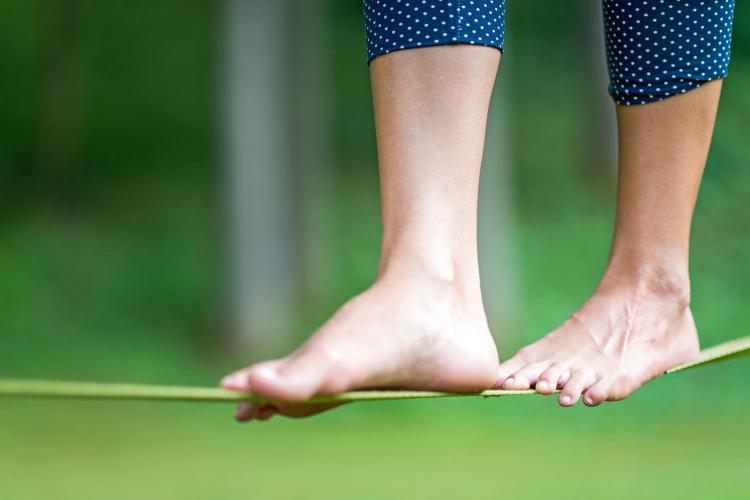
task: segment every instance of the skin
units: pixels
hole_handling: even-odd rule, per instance
[[[497,381],[498,354],[488,328],[480,290],[476,234],[478,185],[489,102],[500,59],[500,51],[484,46],[450,45],[399,51],[374,59],[370,66],[378,148],[383,230],[381,256],[374,284],[342,306],[306,343],[286,358],[263,362],[230,374],[221,383],[226,388],[241,391],[252,391],[274,402],[267,405],[242,404],[238,410],[237,420],[268,419],[276,413],[299,418],[331,407],[299,404],[312,396],[362,388],[404,388],[463,392],[483,390]]]
[[[691,220],[712,136],[722,83],[718,79],[692,91],[651,104],[617,108],[619,144],[618,206],[613,243],[607,268],[592,297],[561,326],[542,339],[524,348],[500,366],[496,387],[524,390],[534,386],[540,393],[551,394],[560,387],[559,403],[564,406],[574,406],[583,393],[585,405],[596,406],[603,402],[623,399],[643,384],[674,366],[694,360],[699,354],[699,341],[690,309],[690,289],[688,261]]]
[[[690,308],[688,257],[691,220],[712,135],[722,82],[716,80],[688,93],[651,104],[617,108],[619,137],[618,207],[612,248],[607,268],[592,297],[560,327],[498,367],[496,353],[486,322],[479,285],[476,242],[477,189],[489,98],[499,62],[499,52],[491,48],[468,46],[441,46],[396,52],[373,60],[371,70],[381,181],[384,240],[375,284],[340,308],[302,347],[286,358],[260,363],[228,375],[221,384],[228,389],[256,392],[274,402],[266,405],[242,404],[237,412],[237,420],[265,420],[278,413],[294,417],[308,416],[334,407],[299,404],[311,396],[361,388],[389,387],[457,391],[479,390],[492,385],[512,389],[534,388],[545,395],[561,388],[560,405],[573,407],[583,394],[586,405],[625,398],[644,383],[672,367],[696,359],[700,347]]]

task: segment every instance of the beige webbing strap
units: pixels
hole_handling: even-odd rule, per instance
[[[217,388],[170,386],[85,382],[75,382],[0,378],[0,397],[69,398],[190,401],[217,402],[266,402],[253,394],[235,392]],[[386,400],[457,397],[495,397],[539,394],[533,390],[490,390],[474,393],[453,393],[426,391],[372,390],[362,390],[312,398],[308,403],[313,404],[323,404]],[[702,351],[697,361],[670,369],[667,374],[731,359],[742,356],[750,355],[750,336],[718,344]]]

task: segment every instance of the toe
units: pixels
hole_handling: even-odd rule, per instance
[[[496,388],[500,388],[504,387],[510,376],[525,366],[528,362],[519,354],[513,355],[513,357],[499,365],[497,379],[493,387]]]
[[[563,387],[567,384],[571,377],[571,370],[569,369],[564,369],[558,380],[558,388],[562,388]]]
[[[641,386],[638,382],[631,377],[620,373],[619,375],[607,377],[599,381],[588,389],[584,396],[584,403],[589,406],[597,406],[603,402],[608,401],[616,401],[624,399]]]
[[[565,385],[560,395],[559,400],[560,405],[567,407],[574,406],[580,398],[582,392],[594,382],[593,373],[582,370],[578,371],[573,371],[569,381]]]
[[[235,391],[248,392],[251,390],[250,377],[250,373],[255,370],[262,369],[274,369],[281,364],[283,360],[268,360],[233,372],[224,377],[221,381],[221,386],[226,389]]]
[[[557,390],[560,379],[563,373],[567,370],[563,365],[557,364],[553,364],[544,371],[538,378],[535,388],[539,393],[547,395],[553,394]]]
[[[258,412],[257,419],[263,421],[270,419],[276,412],[276,408],[271,405],[264,405]]]
[[[611,401],[616,401],[624,399],[638,389],[642,384],[635,379],[625,374],[621,374],[614,378],[613,382],[610,389],[609,394],[607,399]]]
[[[253,392],[275,401],[298,402],[304,402],[318,392],[325,381],[331,367],[330,362],[315,351],[308,351],[291,357],[281,363],[275,365],[263,363],[251,368],[248,374],[249,385]]]
[[[549,366],[549,362],[542,362],[532,363],[525,366],[507,378],[503,386],[505,389],[514,390],[525,390],[535,385],[540,374]]]
[[[258,404],[248,403],[240,403],[237,408],[235,419],[239,422],[246,422],[252,420],[257,414],[258,408]]]
[[[610,378],[604,378],[593,385],[587,390],[584,396],[584,404],[591,407],[597,406],[608,399],[609,399],[609,395],[613,385],[613,380]]]

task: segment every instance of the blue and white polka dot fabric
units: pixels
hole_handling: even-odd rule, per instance
[[[604,14],[607,58],[610,76],[609,91],[616,103],[626,105],[654,102],[699,87],[702,83],[727,76],[735,0],[602,0]],[[505,0],[364,0],[368,63],[377,56],[401,49],[450,44],[477,44],[503,49]]]
[[[628,105],[652,102],[699,87],[703,83],[726,76],[729,64],[734,0],[603,0],[605,26],[606,48],[610,77],[609,91],[617,103]]]
[[[472,44],[492,46],[502,50],[504,30],[504,0],[364,0],[365,29],[368,51],[368,62],[377,56],[401,49],[450,44]]]

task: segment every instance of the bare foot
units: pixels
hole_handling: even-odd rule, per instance
[[[692,361],[698,356],[699,348],[697,333],[689,305],[689,287],[676,285],[674,281],[652,283],[604,283],[599,286],[595,294],[564,324],[540,340],[522,349],[511,359],[501,364],[495,386],[507,389],[528,389],[534,386],[539,393],[551,394],[560,387],[559,403],[563,406],[574,406],[584,392],[584,404],[593,407],[607,400],[611,401],[625,398],[645,383],[675,366]]]
[[[286,358],[263,362],[235,372],[224,379],[221,384],[228,389],[253,392],[275,402],[269,405],[242,404],[237,415],[238,420],[260,419],[265,420],[277,412],[294,417],[306,416],[333,407],[298,404],[313,396],[366,388],[388,388],[438,390],[457,392],[479,391],[490,387],[496,380],[498,360],[496,348],[488,329],[481,298],[478,292],[468,295],[449,282],[435,278],[399,276],[379,279],[371,288],[347,302],[302,346]]]

